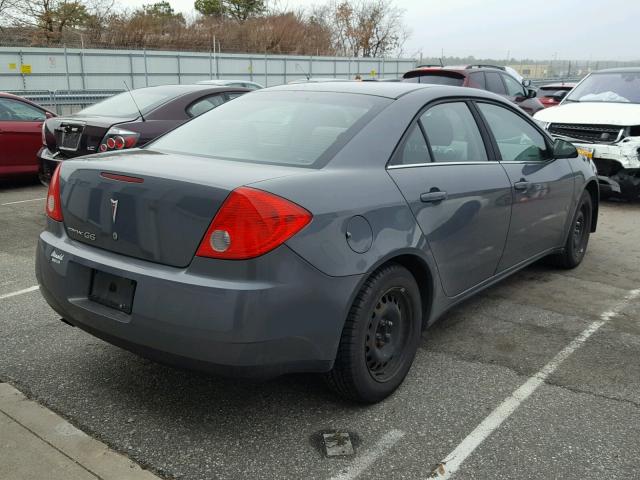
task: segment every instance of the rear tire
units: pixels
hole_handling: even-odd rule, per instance
[[[553,259],[555,265],[565,269],[572,269],[578,266],[582,261],[586,253],[593,220],[592,216],[593,212],[591,195],[585,190],[582,195],[579,202],[570,227],[569,234],[563,252],[554,256]]]
[[[344,327],[333,369],[325,375],[329,387],[345,398],[364,403],[374,403],[382,400],[395,391],[405,378],[412,364],[419,344],[422,324],[422,309],[420,292],[414,277],[408,270],[397,264],[389,264],[374,272],[361,289],[353,303]]]

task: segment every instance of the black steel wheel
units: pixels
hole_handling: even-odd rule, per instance
[[[422,305],[419,289],[413,276],[406,268],[397,264],[389,264],[374,272],[364,284],[355,299],[344,327],[333,369],[326,376],[329,386],[342,396],[359,402],[372,403],[383,399],[395,391],[404,379],[410,368],[419,344],[422,322]]]
[[[562,268],[571,269],[577,267],[582,261],[586,253],[592,225],[593,217],[592,219],[593,212],[591,196],[588,191],[584,191],[579,202],[571,224],[569,234],[563,252],[553,257],[556,264]]]

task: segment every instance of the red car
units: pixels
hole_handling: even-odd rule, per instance
[[[544,108],[541,102],[536,98],[537,92],[529,87],[530,83],[523,82],[513,77],[505,67],[489,65],[471,65],[456,67],[444,67],[428,65],[419,67],[404,74],[402,81],[407,82],[448,85],[484,89],[499,94],[516,104],[526,112],[531,115]]]
[[[562,100],[576,85],[576,83],[566,82],[545,85],[538,87],[538,97],[545,108],[557,106]]]
[[[0,178],[16,175],[37,175],[39,168],[39,163],[37,154],[42,144],[42,126],[44,121],[55,116],[52,112],[34,103],[20,97],[0,92]]]

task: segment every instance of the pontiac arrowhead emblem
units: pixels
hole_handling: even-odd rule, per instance
[[[115,223],[116,221],[118,205],[118,200],[110,199],[111,204],[112,218],[112,222]]]

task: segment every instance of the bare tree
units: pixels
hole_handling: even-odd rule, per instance
[[[68,29],[72,29],[82,25],[89,15],[85,4],[77,0],[15,0],[14,6],[17,13],[15,18],[16,24],[34,28],[45,36],[48,43],[60,39],[64,31]]]
[[[391,0],[333,0],[326,5],[314,8],[311,13],[311,17],[332,30],[332,41],[337,54],[359,57],[375,57],[387,55],[393,53],[400,54],[409,35],[403,19],[404,11],[393,6]]]

